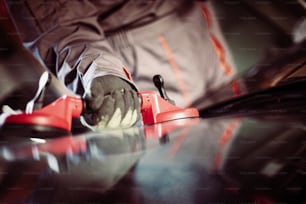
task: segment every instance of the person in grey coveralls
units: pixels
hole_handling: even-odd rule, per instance
[[[214,103],[214,97],[208,97],[214,90],[223,85],[231,82],[236,72],[228,50],[220,31],[211,2],[203,1],[179,0],[111,0],[54,0],[50,1],[38,0],[9,0],[8,4],[12,15],[25,46],[71,90],[78,94],[88,97],[88,109],[92,110],[92,114],[86,118],[88,123],[100,127],[127,127],[133,125],[140,116],[139,109],[140,105],[137,95],[137,90],[156,90],[152,82],[152,77],[157,73],[165,78],[165,87],[170,98],[174,100],[179,107],[185,107],[194,106],[199,108],[201,105]],[[228,90],[233,90],[233,94],[239,94],[239,88],[232,83]]]

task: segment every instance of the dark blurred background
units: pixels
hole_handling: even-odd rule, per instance
[[[221,0],[212,0],[215,9],[217,18],[220,22],[223,32],[231,50],[239,73],[242,72],[258,62],[260,60],[283,50],[295,44],[299,39],[293,35],[295,29],[303,22],[305,25],[306,16],[306,0]],[[304,35],[306,30],[304,25]]]

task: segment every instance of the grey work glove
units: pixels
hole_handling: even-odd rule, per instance
[[[110,75],[98,77],[91,82],[90,88],[87,92],[85,96],[85,111],[84,118],[89,125],[95,129],[110,128],[124,128],[129,127],[133,125],[137,122],[140,117],[140,104],[139,99],[137,93],[128,82],[118,77]]]

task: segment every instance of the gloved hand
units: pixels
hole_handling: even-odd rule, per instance
[[[137,122],[140,117],[140,104],[139,99],[137,93],[128,82],[116,76],[107,75],[105,76],[97,77],[91,82],[90,89],[86,92],[85,99],[85,111],[84,118],[89,125],[95,129],[108,128],[124,128],[129,127],[133,125]]]

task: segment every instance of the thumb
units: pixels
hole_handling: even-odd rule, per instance
[[[104,92],[103,85],[100,84],[98,80],[93,80],[90,85],[90,89],[85,92],[85,102],[87,111],[95,111],[99,110],[103,103],[104,99]]]

